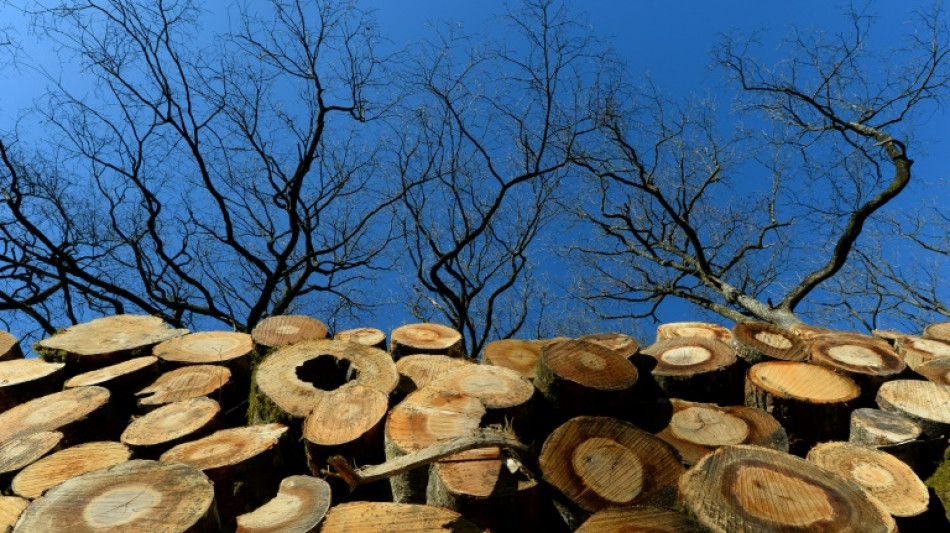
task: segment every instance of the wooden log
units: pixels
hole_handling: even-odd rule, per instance
[[[405,400],[390,410],[385,423],[385,450],[387,459],[392,460],[437,444],[441,441],[464,436],[477,429],[486,409],[478,399],[455,393],[446,393],[426,387],[408,395]],[[415,469],[390,477],[390,483],[394,501],[402,503],[421,503],[425,501],[428,482],[428,469]]]
[[[811,362],[837,370],[852,379],[861,389],[860,405],[872,405],[881,384],[888,380],[898,378],[905,370],[905,365],[901,356],[885,341],[868,336],[853,334],[828,334],[816,336],[808,341]]]
[[[282,479],[277,495],[262,506],[249,513],[238,516],[236,533],[314,533],[330,508],[331,501],[330,487],[325,480],[309,476],[296,475]]]
[[[486,407],[486,412],[482,419],[482,424],[512,425],[517,433],[520,428],[529,428],[532,416],[532,399],[536,390],[532,383],[517,372],[507,368],[482,365],[465,365],[446,372],[432,381],[428,387],[447,394],[458,394],[478,399]]]
[[[737,445],[723,447],[706,456],[683,475],[680,481],[680,500],[703,526],[716,533],[730,533],[745,531],[764,533],[794,531],[816,531],[843,533],[889,533],[895,530],[894,518],[872,501],[854,484],[825,469],[792,455],[755,446]]]
[[[351,502],[335,506],[330,509],[320,529],[320,533],[477,533],[489,531],[464,518],[458,513],[444,508],[422,505],[382,502]]]
[[[685,399],[691,401],[717,403],[723,405],[733,405],[742,403],[743,393],[744,367],[737,364],[736,352],[730,346],[718,340],[707,337],[690,337],[678,336],[668,340],[657,342],[641,351],[656,359],[657,364],[651,372],[653,379],[668,397]]]
[[[454,369],[471,364],[467,360],[438,354],[413,354],[402,357],[394,364],[399,376],[398,390],[404,395],[427,386],[436,377]]]
[[[0,442],[42,431],[56,430],[63,434],[62,446],[70,446],[95,439],[107,439],[117,437],[124,421],[115,419],[109,405],[110,394],[107,389],[95,386],[72,389],[44,396],[22,404],[0,414]]]
[[[804,340],[808,341],[820,335],[843,333],[840,331],[831,329],[802,323],[788,325],[788,329]]]
[[[542,348],[538,343],[526,340],[504,339],[489,343],[485,346],[482,359],[483,363],[515,370],[528,379],[535,379],[537,363],[541,356]]]
[[[877,395],[877,403],[884,410],[906,417],[919,425],[923,436],[933,438],[950,435],[950,388],[929,381],[913,380],[895,380],[883,384],[880,388]]]
[[[691,466],[704,456],[718,448],[726,445],[743,444],[757,445],[785,452],[789,449],[788,437],[785,430],[775,418],[761,409],[740,406],[720,407],[714,404],[694,403],[672,398],[673,413],[669,425],[656,435],[675,448],[686,466]]]
[[[461,334],[457,331],[447,326],[431,323],[420,323],[401,326],[392,331],[390,337],[390,350],[393,360],[397,361],[405,355],[422,353],[431,354],[440,354],[452,357],[464,357]]]
[[[322,396],[348,383],[362,385],[379,390],[388,396],[396,387],[399,378],[395,365],[389,355],[378,349],[344,341],[313,340],[300,342],[274,350],[261,364],[256,371],[249,412],[250,423],[276,422],[290,424],[307,416]],[[356,378],[347,382],[347,374],[351,368],[356,370]]]
[[[92,533],[105,531],[171,533],[217,533],[219,529],[215,514],[213,489],[210,480],[198,470],[183,464],[136,460],[121,463],[110,468],[95,470],[68,480],[52,488],[42,497],[35,500],[25,509],[13,533]]]
[[[58,449],[63,437],[62,433],[55,431],[41,431],[12,439],[0,443],[0,492],[6,492],[14,476],[24,468],[50,453]]]
[[[577,340],[598,344],[614,351],[623,357],[629,358],[636,354],[640,347],[639,343],[631,336],[620,333],[612,333],[598,333],[585,335],[577,338]]]
[[[222,528],[234,531],[237,516],[254,510],[262,505],[278,491],[280,481],[285,475],[280,443],[288,428],[281,424],[266,424],[221,430],[207,437],[175,446],[161,456],[161,461],[182,463],[203,471],[213,481],[215,498]]]
[[[785,328],[772,324],[757,322],[736,323],[732,330],[732,344],[738,355],[744,359],[750,364],[754,364],[769,360],[792,361],[804,361],[808,356],[808,348],[804,341],[796,334]]]
[[[160,359],[164,368],[173,369],[194,365],[219,365],[227,367],[241,390],[246,390],[250,383],[251,367],[255,358],[253,341],[250,334],[228,331],[205,331],[185,335],[156,345],[152,353]]]
[[[732,333],[729,329],[717,324],[701,322],[678,322],[672,323],[662,324],[657,327],[656,342],[659,342],[682,336],[687,337],[707,337],[727,343],[731,343]]]
[[[810,450],[807,456],[807,460],[837,474],[843,478],[854,482],[870,496],[880,502],[886,511],[896,517],[910,517],[924,513],[928,507],[929,499],[928,489],[910,467],[888,453],[846,442],[828,442],[819,444]]]
[[[137,410],[137,402],[136,393],[144,387],[155,381],[159,374],[157,357],[151,356],[138,357],[99,369],[78,374],[66,381],[64,385],[67,389],[86,386],[100,386],[110,391],[110,401],[116,416],[127,421]]]
[[[381,330],[374,328],[363,327],[359,328],[350,329],[338,332],[334,336],[334,340],[347,341],[382,350],[387,352],[386,334]]]
[[[169,403],[133,420],[125,429],[120,437],[120,441],[132,449],[136,458],[157,459],[164,453],[173,447],[184,442],[198,439],[209,435],[219,428],[221,407],[218,402],[206,397],[198,397]]]
[[[703,533],[703,529],[697,524],[690,520],[688,516],[675,510],[660,507],[640,506],[642,507],[607,508],[595,513],[578,528],[575,533]]]
[[[66,448],[41,459],[23,469],[12,480],[11,489],[16,495],[30,499],[38,498],[47,490],[57,484],[90,471],[115,465],[130,460],[131,450],[119,442],[97,441]]]
[[[677,482],[685,470],[674,450],[666,442],[622,420],[606,417],[590,417],[584,416],[571,419],[551,433],[544,443],[539,460],[540,468],[545,481],[555,487],[583,511],[594,512],[609,507],[622,507],[646,504],[650,505],[671,506],[675,504]]]
[[[0,361],[5,361],[17,359],[23,359],[23,354],[18,339],[14,336],[6,331],[0,330]]]
[[[12,531],[14,526],[22,513],[29,504],[29,500],[14,496],[0,496],[0,533],[8,533]]]
[[[314,318],[302,315],[275,315],[267,318],[258,323],[251,332],[252,339],[258,350],[259,354],[263,356],[272,349],[303,341],[322,340],[328,338],[328,330],[324,323]]]
[[[608,414],[621,393],[634,386],[638,376],[637,369],[628,359],[605,347],[588,342],[575,340],[553,344],[544,348],[539,362],[535,384],[561,418],[580,414]]]
[[[930,381],[942,385],[950,385],[950,358],[942,358],[929,361],[918,366],[914,371],[919,375],[924,377]]]
[[[61,391],[65,377],[65,363],[48,363],[39,359],[11,359],[0,361],[0,413],[27,401],[49,394]]]
[[[879,339],[883,340],[894,347],[898,340],[907,334],[894,330],[885,330],[875,329],[871,331],[871,336]]]
[[[70,376],[112,365],[136,357],[150,354],[152,347],[159,343],[188,333],[187,329],[173,329],[157,317],[138,315],[121,314],[97,319],[71,327],[37,343],[34,348],[45,360],[53,362],[66,362],[66,374]]]
[[[950,322],[941,322],[928,325],[923,331],[923,336],[929,338],[950,341]]]
[[[915,370],[921,365],[930,361],[939,360],[950,360],[950,340],[923,337],[909,336],[904,336],[897,340],[895,345],[898,352],[902,357],[908,367]]]
[[[171,403],[204,396],[214,399],[221,405],[224,415],[231,414],[231,424],[244,423],[244,413],[239,407],[244,397],[231,379],[231,372],[225,367],[214,365],[193,365],[166,372],[161,375],[151,384],[136,393],[140,410],[146,413]]]
[[[783,361],[772,361],[755,364],[749,369],[746,379],[746,406],[763,409],[782,423],[788,434],[791,453],[803,454],[817,442],[847,439],[850,413],[860,393],[860,389],[852,380],[825,367],[801,362]]]
[[[849,442],[860,445],[869,446],[878,446],[894,444],[915,440],[921,435],[921,428],[914,422],[902,416],[879,409],[861,408],[853,411],[850,418],[850,425]]]

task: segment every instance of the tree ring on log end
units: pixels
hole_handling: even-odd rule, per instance
[[[660,341],[642,350],[643,353],[657,359],[657,365],[651,372],[656,375],[687,376],[701,373],[717,371],[733,365],[736,361],[735,351],[728,345],[715,339],[707,337],[695,337],[677,336],[664,341]]]
[[[135,485],[133,486],[121,486],[106,491],[98,495],[89,502],[83,511],[84,521],[95,528],[114,528],[134,521],[148,515],[151,509],[160,505],[163,499],[162,494],[148,487]]]
[[[826,334],[814,337],[809,341],[812,362],[832,367],[848,372],[878,376],[883,376],[897,374],[904,370],[905,365],[899,354],[889,345],[884,341],[870,337],[852,334]]]
[[[803,479],[793,474],[763,463],[757,464],[748,463],[741,465],[733,464],[724,472],[736,504],[753,517],[766,521],[777,522],[799,527],[805,527],[820,522],[832,521],[836,515],[844,512],[835,496],[824,487]],[[793,512],[789,512],[788,502],[794,496],[796,503]]]
[[[790,398],[812,403],[840,403],[849,401],[858,397],[861,389],[851,380],[827,368],[806,363],[785,361],[769,361],[754,365],[749,369],[748,378],[754,385],[779,397]]]
[[[637,369],[630,361],[605,347],[584,341],[565,341],[543,348],[542,363],[547,365],[557,375],[586,387],[601,390],[623,390],[632,386],[637,380]]]
[[[764,358],[768,358],[786,361],[804,361],[808,355],[808,347],[798,335],[787,329],[773,324],[758,322],[736,323],[732,331],[732,342],[738,354],[753,364],[760,361]]]
[[[672,434],[677,438],[704,446],[719,446],[743,443],[749,435],[749,427],[745,421],[728,413],[716,409],[704,407],[691,407],[674,413],[669,424]]]
[[[631,336],[619,333],[598,333],[581,336],[576,339],[579,340],[598,344],[614,351],[623,357],[628,358],[635,354],[639,348],[639,343]]]
[[[595,437],[585,440],[575,447],[572,460],[573,469],[584,481],[588,488],[604,499],[621,504],[634,500],[644,489],[644,477],[643,466],[637,455],[613,439]]]

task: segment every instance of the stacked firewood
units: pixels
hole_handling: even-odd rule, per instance
[[[950,434],[950,323],[932,325],[920,337],[883,331],[871,336],[801,325],[788,329],[763,323],[740,323],[731,329],[707,323],[663,324],[648,347],[619,332],[540,340],[502,340],[489,344],[478,358],[463,353],[460,333],[438,324],[408,324],[390,333],[365,327],[330,334],[321,320],[299,315],[272,316],[250,333],[177,331],[153,317],[119,314],[75,326],[36,343],[41,359],[24,359],[16,338],[0,333],[0,532],[373,532],[434,531],[665,532],[806,531],[873,532],[950,530],[943,505],[950,505],[950,459],[944,460]]]

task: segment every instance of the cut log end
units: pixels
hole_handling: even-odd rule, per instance
[[[236,533],[261,533],[294,532],[307,533],[315,531],[329,509],[331,501],[331,489],[325,480],[308,476],[298,475],[282,479],[277,495],[271,500],[259,508],[249,513],[238,516]]]
[[[329,335],[326,325],[317,319],[301,315],[277,315],[262,320],[252,331],[251,335],[254,343],[266,349],[274,348],[308,340],[319,340],[324,339]]]

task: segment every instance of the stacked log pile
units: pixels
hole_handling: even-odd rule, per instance
[[[931,326],[919,336],[880,331],[874,337],[804,325],[790,329],[748,322],[732,327],[695,322],[660,325],[654,344],[644,346],[622,333],[596,333],[572,339],[502,340],[487,345],[484,354],[464,354],[459,333],[439,324],[409,324],[387,334],[371,327],[330,333],[320,320],[302,315],[275,316],[262,321],[252,333],[178,331],[151,317],[121,315],[74,326],[33,346],[43,359],[24,359],[16,339],[0,331],[0,533],[115,531],[207,532],[466,531],[632,532],[837,531],[845,532],[948,531],[950,502],[950,371],[950,323]]]

